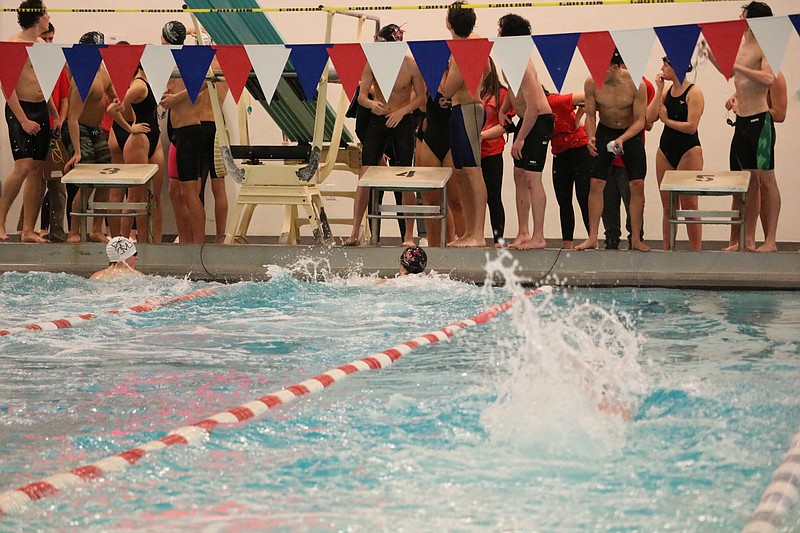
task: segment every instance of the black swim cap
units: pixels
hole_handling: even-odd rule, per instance
[[[404,250],[400,258],[401,265],[410,273],[415,274],[422,273],[425,269],[427,265],[427,257],[426,253],[423,249],[416,246],[410,246]]]
[[[79,44],[102,45],[104,44],[104,34],[100,32],[96,31],[92,31],[86,33],[81,36],[79,40]]]
[[[377,35],[377,41],[382,42],[392,42],[403,41],[403,35],[405,32],[401,27],[395,24],[390,24],[380,29]]]
[[[164,25],[162,32],[163,39],[169,44],[176,45],[183,45],[186,38],[187,32],[185,25],[179,21],[171,21]]]

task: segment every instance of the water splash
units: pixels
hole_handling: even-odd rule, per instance
[[[518,300],[511,313],[513,332],[494,364],[497,372],[491,385],[497,400],[481,414],[481,421],[493,441],[513,444],[522,449],[542,451],[549,454],[602,455],[621,448],[627,420],[635,413],[639,399],[649,388],[649,381],[637,361],[641,353],[642,339],[632,328],[630,319],[626,316],[564,294],[543,298],[525,299],[513,256],[507,251],[500,251],[495,259],[487,257],[487,280],[503,278],[506,287]]]

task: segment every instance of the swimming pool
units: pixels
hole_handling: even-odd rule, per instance
[[[530,303],[436,345],[416,349],[385,370],[358,373],[316,394],[308,395],[248,423],[218,428],[202,446],[177,446],[146,457],[125,472],[74,487],[30,505],[24,513],[3,518],[1,529],[161,530],[394,531],[734,531],[742,528],[781,458],[799,420],[800,294],[788,292],[716,292],[649,289],[577,289],[529,298]],[[421,280],[404,278],[378,286],[365,277],[332,278],[321,284],[296,281],[288,270],[272,267],[271,282],[219,285],[152,277],[104,285],[66,274],[6,274],[0,277],[0,328],[131,306],[152,297],[178,296],[211,286],[212,295],[167,305],[146,313],[104,314],[92,322],[61,331],[27,332],[0,338],[0,492],[110,456],[163,436],[168,432],[480,312],[510,296],[507,288],[474,286],[436,277]],[[635,413],[631,421],[596,409],[598,391],[610,391]],[[800,516],[795,508],[784,520],[784,531],[796,530]]]

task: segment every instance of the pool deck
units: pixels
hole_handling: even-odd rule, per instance
[[[525,251],[511,251],[521,277],[533,284],[545,281],[571,286],[612,286],[800,290],[800,255],[797,243],[782,243],[780,252],[767,254],[712,251],[639,252],[598,250],[578,252],[553,248]],[[337,275],[378,273],[383,276],[393,276],[397,271],[401,246],[359,247],[284,246],[275,244],[213,245],[139,244],[139,270],[148,274],[230,282],[234,281],[268,279],[267,264],[290,267],[297,277],[321,279],[326,271]],[[65,272],[86,276],[107,266],[104,244],[25,244],[13,243],[0,244],[0,272],[17,271]],[[484,283],[486,257],[497,257],[494,249],[451,249],[427,248],[429,269],[466,282]]]

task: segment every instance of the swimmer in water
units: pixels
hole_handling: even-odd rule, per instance
[[[427,264],[427,255],[424,249],[417,246],[408,246],[403,252],[400,257],[400,262],[398,276],[404,276],[410,274],[420,274],[425,271]],[[390,278],[386,278],[378,281],[375,285],[386,283]]]
[[[141,271],[136,270],[135,266],[138,259],[138,253],[134,242],[126,237],[115,237],[108,242],[106,246],[106,253],[109,259],[109,265],[108,267],[93,274],[89,279],[112,279],[122,275],[143,275]]]

